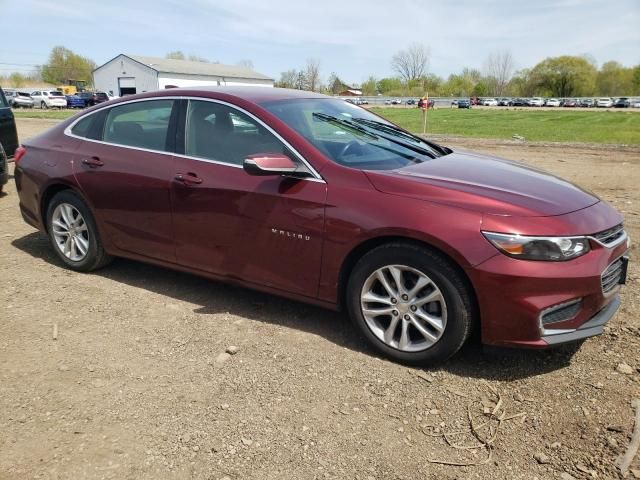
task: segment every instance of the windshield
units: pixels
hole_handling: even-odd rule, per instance
[[[262,106],[296,131],[330,159],[341,165],[357,169],[376,170],[391,170],[426,161],[450,153],[449,150],[410,134],[362,108],[340,99],[318,98],[264,102]]]

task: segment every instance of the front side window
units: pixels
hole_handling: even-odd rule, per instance
[[[362,108],[345,101],[327,98],[310,98],[264,102],[262,106],[276,116],[308,141],[328,158],[341,165],[364,170],[391,170],[426,161],[450,153],[450,150],[422,139],[407,132]]]
[[[151,101],[144,101],[116,106],[109,109],[104,126],[103,141],[110,143],[161,151],[166,150],[167,137],[173,104],[173,100],[155,100]]]
[[[186,125],[185,155],[212,160],[234,165],[241,166],[247,156],[258,153],[284,153],[294,160],[298,161],[282,142],[258,122],[245,114],[228,106],[214,102],[191,100],[187,108]]]
[[[4,95],[4,93],[1,89],[0,91],[0,107],[7,107],[8,105],[8,104]]]

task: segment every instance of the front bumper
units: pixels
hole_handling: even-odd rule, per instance
[[[620,305],[620,300],[617,295],[610,302],[590,319],[575,330],[551,335],[544,335],[540,338],[548,345],[556,345],[580,340],[602,334],[604,327],[617,311]]]
[[[619,285],[604,293],[602,283],[602,275],[612,263],[623,257],[628,247],[626,241],[613,248],[596,245],[586,255],[567,262],[538,262],[513,259],[500,253],[468,271],[476,290],[480,311],[483,343],[496,346],[534,348],[542,348],[590,337],[602,333],[604,325],[613,317],[620,304]],[[574,313],[566,319],[543,325],[542,317],[556,306],[579,304]]]

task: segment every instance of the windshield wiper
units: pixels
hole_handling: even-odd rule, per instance
[[[423,149],[436,154],[436,156],[449,154],[450,152],[441,147],[415,135],[409,133],[394,125],[374,120],[362,118],[354,118],[353,121],[363,125],[365,125],[375,130],[378,130],[398,137],[407,139],[413,142],[417,142],[423,145],[428,145],[428,150],[423,147]]]
[[[379,137],[369,131],[365,128],[349,120],[343,119],[330,115],[318,112],[315,112],[311,114],[315,118],[331,123],[336,123],[351,130],[358,132],[358,134],[366,136],[372,139],[377,140]]]

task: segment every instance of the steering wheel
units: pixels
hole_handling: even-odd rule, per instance
[[[360,147],[359,141],[353,140],[349,142],[341,149],[341,150],[339,154],[339,158],[341,158],[345,156],[349,150],[355,147]]]

